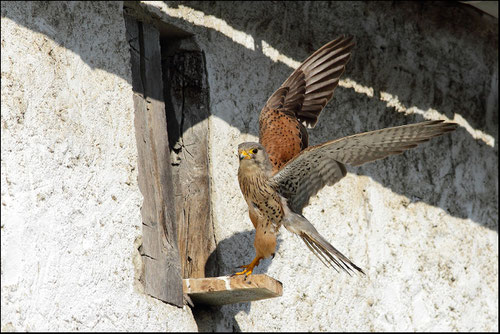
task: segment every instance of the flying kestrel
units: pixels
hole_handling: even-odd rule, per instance
[[[259,120],[259,143],[246,142],[238,146],[239,160],[238,181],[244,197],[248,205],[250,218],[256,230],[254,245],[257,254],[250,264],[241,266],[244,270],[234,275],[250,275],[261,260],[270,256],[274,256],[278,231],[281,226],[301,237],[305,244],[325,265],[329,265],[338,271],[336,266],[348,273],[354,269],[362,273],[364,272],[329,243],[302,214],[302,210],[308,203],[310,198],[326,185],[333,185],[346,175],[345,163],[356,166],[402,152],[439,135],[455,130],[457,124],[440,121],[430,121],[378,130],[354,135],[334,140],[308,148],[308,137],[306,129],[302,123],[312,127],[316,124],[320,112],[331,98],[350,57],[350,52],[354,44],[351,37],[341,37],[328,43],[314,53],[301,64],[269,99],[261,112]]]

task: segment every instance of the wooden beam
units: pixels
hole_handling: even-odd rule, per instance
[[[191,40],[177,40],[167,39],[162,41],[164,78],[166,110],[170,145],[172,170],[175,198],[175,206],[176,222],[178,229],[178,241],[183,278],[200,278],[218,275],[215,250],[216,244],[211,212],[209,158],[209,92],[203,52],[196,50],[196,46]]]
[[[138,184],[144,199],[141,211],[143,222],[143,243],[140,249],[144,266],[144,271],[142,279],[146,293],[165,302],[181,307],[183,303],[182,281],[180,271],[180,260],[177,242],[177,230],[175,225],[174,200],[172,192],[172,186],[170,159],[162,80],[161,57],[158,31],[152,25],[144,24],[129,16],[125,16],[127,36],[130,45],[131,55],[133,97],[135,110],[135,129],[138,154]]]
[[[245,280],[243,276],[229,276],[205,278],[192,278],[183,280],[183,286],[184,292],[190,297],[194,304],[217,305],[229,304],[243,302],[247,302],[282,296],[283,289],[282,283],[264,274],[251,275]]]

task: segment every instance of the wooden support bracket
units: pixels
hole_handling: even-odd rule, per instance
[[[243,302],[247,302],[282,296],[282,283],[264,274],[257,274],[255,275],[250,275],[245,281],[244,276],[229,276],[202,278],[191,278],[183,279],[183,287],[184,293],[190,297],[194,304],[217,305],[222,305]]]

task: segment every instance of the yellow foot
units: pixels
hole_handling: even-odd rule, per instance
[[[250,264],[240,266],[240,268],[245,268],[243,271],[232,274],[231,277],[237,275],[244,275],[246,276],[245,279],[253,272],[253,270],[259,263],[262,258],[263,257],[260,257],[256,256]]]

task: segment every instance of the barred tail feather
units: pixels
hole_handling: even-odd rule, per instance
[[[330,266],[339,272],[335,266],[339,267],[350,275],[351,275],[350,271],[356,270],[363,274],[365,274],[363,270],[356,265],[341,253],[334,247],[316,231],[310,231],[306,232],[303,232],[299,235],[302,239],[306,245],[320,260],[326,267]]]
[[[325,266],[330,266],[338,272],[337,266],[349,274],[354,271],[354,269],[363,274],[365,274],[362,269],[353,263],[329,243],[326,239],[322,237],[312,224],[303,216],[291,211],[287,206],[284,200],[283,201],[285,212],[285,219],[283,219],[283,225],[286,229],[300,237],[304,242],[310,251],[316,255]]]

